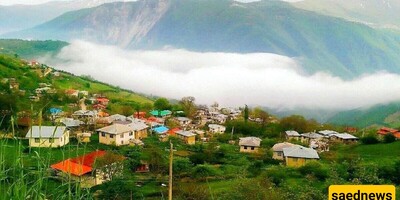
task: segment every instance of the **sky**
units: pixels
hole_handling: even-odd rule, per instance
[[[56,68],[71,72],[77,75],[89,75],[98,80],[145,94],[177,99],[187,96],[194,96],[197,103],[209,105],[216,101],[221,105],[228,106],[259,105],[281,110],[289,109],[302,108],[336,110],[345,110],[371,106],[376,104],[387,103],[400,99],[400,80],[400,75],[383,72],[361,76],[352,80],[344,80],[326,73],[304,74],[298,58],[293,58],[267,53],[254,53],[248,54],[205,52],[193,52],[182,49],[163,49],[155,51],[124,50],[114,46],[105,46],[77,40],[73,42],[59,53],[55,58],[43,58],[39,60]]]

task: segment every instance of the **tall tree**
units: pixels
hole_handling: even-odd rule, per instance
[[[171,105],[169,101],[165,98],[158,98],[154,103],[154,108],[158,110],[167,110],[171,109]]]
[[[264,128],[266,123],[267,123],[269,118],[269,114],[261,108],[260,107],[256,107],[255,109],[254,107],[253,114],[254,112],[254,117],[261,119],[262,128]]]
[[[191,96],[186,96],[188,97],[183,97],[180,102],[180,106],[181,105],[183,110],[187,116],[187,117],[192,118],[194,117],[197,111],[197,107],[195,103],[195,98]]]
[[[244,120],[247,124],[247,122],[249,118],[249,109],[247,105],[245,105],[244,112]]]

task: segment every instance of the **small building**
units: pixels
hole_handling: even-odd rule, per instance
[[[287,130],[289,131],[285,131],[285,136],[287,140],[296,139],[294,140],[298,140],[302,137],[301,136],[297,131],[291,130]]]
[[[109,102],[109,99],[105,97],[98,97],[97,99],[96,97],[96,101],[99,105],[100,104],[107,106]]]
[[[69,130],[67,130],[65,126],[32,126],[30,130],[27,132],[26,136],[29,140],[29,146],[32,147],[60,147],[65,145],[69,143]]]
[[[127,117],[123,115],[117,114],[113,114],[115,115],[111,115],[110,118],[112,121],[112,122],[117,121],[126,121],[127,119]]]
[[[125,125],[119,124],[113,124],[96,130],[99,134],[99,143],[110,145],[120,146],[123,145],[129,145],[131,140],[135,139],[134,134],[134,130],[130,127]]]
[[[316,150],[297,145],[287,148],[283,148],[283,154],[285,162],[286,165],[292,167],[299,167],[303,166],[308,162],[319,159],[319,156]]]
[[[221,134],[225,132],[226,131],[226,127],[218,124],[210,124],[208,125],[209,131],[210,133],[217,134]]]
[[[78,97],[79,95],[79,90],[69,89],[68,88],[65,92],[66,95],[72,97]]]
[[[142,119],[145,118],[147,113],[145,112],[135,112],[133,115],[134,118]]]
[[[182,139],[185,143],[190,145],[195,144],[196,136],[197,135],[189,131],[185,131],[181,130],[182,131],[177,131],[176,134],[178,137],[178,138]]]
[[[285,142],[282,143],[279,143],[275,144],[272,148],[273,153],[273,157],[271,158],[278,160],[284,160],[283,152],[283,148],[286,148],[291,147],[296,145],[291,143]]]
[[[190,124],[192,120],[186,117],[176,117],[175,119],[180,125],[180,126],[184,127],[189,125]]]
[[[106,181],[111,180],[107,173],[104,172],[103,166],[95,166],[97,160],[105,156],[108,152],[99,150],[84,155],[79,157],[73,158],[68,159],[55,164],[51,165],[51,168],[56,171],[57,175],[63,178],[75,181],[80,183],[80,187],[85,188],[89,188],[101,184]],[[123,161],[125,158],[122,156],[116,155],[116,162]],[[118,171],[122,170],[122,166],[121,168],[115,168],[114,170]]]
[[[309,132],[311,133],[305,133],[301,134],[301,142],[306,143],[310,143],[312,139],[313,140],[319,140],[325,137],[319,134],[314,132]]]
[[[176,134],[179,130],[180,131],[182,130],[179,128],[173,128],[171,129],[167,132],[169,136],[176,136]]]
[[[158,110],[154,110],[150,112],[150,114],[156,117],[167,117],[171,115],[173,113],[169,110],[164,110],[160,111]]]
[[[350,134],[346,133],[339,133],[331,135],[331,138],[336,141],[338,141],[346,143],[350,143],[357,142],[358,140],[358,138]]]
[[[167,127],[163,126],[156,126],[158,127],[154,127],[153,126],[152,131],[159,135],[163,134],[165,135],[168,131],[169,129]]]
[[[79,142],[86,143],[90,142],[91,133],[87,132],[82,132],[84,133],[79,133],[77,134],[77,138]]]
[[[239,140],[240,152],[251,153],[257,153],[259,150],[261,141],[263,141],[260,138],[256,137],[246,137],[244,138],[240,138]]]
[[[386,135],[388,134],[392,134],[397,138],[395,139],[400,139],[400,131],[396,129],[385,127],[380,128],[377,132],[378,136],[381,138],[382,138]]]
[[[323,131],[318,131],[319,134],[323,135],[323,136],[328,138],[335,134],[338,134],[338,132],[331,130],[321,130]]]
[[[130,127],[134,130],[135,137],[136,139],[140,139],[147,138],[148,136],[148,131],[149,127],[145,122],[144,120],[136,119],[134,118],[132,122],[129,124],[127,125]]]

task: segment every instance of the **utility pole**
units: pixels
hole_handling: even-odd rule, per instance
[[[233,125],[231,133],[231,141],[233,139],[234,127]]]
[[[172,172],[173,166],[173,145],[171,141],[170,142],[170,148],[169,165],[169,194],[168,199],[171,200],[172,200],[172,181],[173,181],[172,177],[173,171]]]

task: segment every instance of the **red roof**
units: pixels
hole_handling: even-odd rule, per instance
[[[69,159],[65,160],[53,165],[51,165],[51,168],[55,169],[68,173],[78,176],[81,176],[92,171],[92,167],[91,167],[73,162]]]
[[[104,97],[100,97],[96,99],[98,102],[107,102],[110,100]]]
[[[73,94],[77,92],[78,91],[73,89],[69,89],[64,92],[67,94]]]
[[[94,164],[96,159],[105,155],[106,151],[95,151],[85,155],[75,158],[68,159],[55,164],[51,165],[51,168],[55,169],[78,176],[81,176],[92,171],[93,164]]]
[[[172,128],[174,129],[170,129],[168,132],[168,134],[172,136],[176,135],[176,132],[182,130],[179,128]]]
[[[377,132],[377,134],[384,135],[391,133],[392,134],[398,139],[400,139],[400,132],[399,130],[386,127],[384,127],[380,128]]]
[[[82,164],[87,166],[92,167],[95,161],[98,157],[101,157],[105,155],[106,151],[102,151],[98,150],[100,151],[95,151],[85,155],[75,158],[71,159],[71,161],[77,163]]]
[[[146,116],[146,112],[135,112],[133,115],[133,117],[138,118],[144,118]]]

